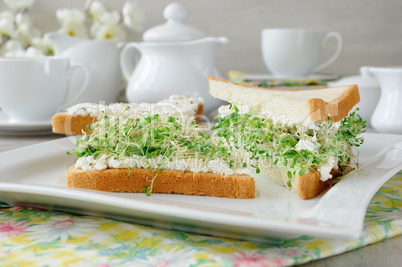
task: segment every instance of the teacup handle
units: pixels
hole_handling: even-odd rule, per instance
[[[321,70],[327,67],[333,63],[339,56],[342,50],[343,43],[342,42],[342,38],[340,34],[336,32],[331,32],[327,33],[322,42],[322,46],[325,46],[328,40],[332,37],[334,37],[337,41],[337,48],[334,54],[329,60],[318,66],[312,71],[315,72],[316,72]]]
[[[79,63],[75,63],[68,68],[69,86],[69,91],[71,87],[70,79],[71,81],[73,71],[77,69],[78,68],[82,69],[84,74],[84,80],[81,88],[79,91],[73,98],[66,102],[61,105],[60,109],[65,108],[69,106],[78,99],[80,98],[87,88],[88,84],[89,77],[89,73],[87,69],[84,65]]]
[[[136,64],[139,60],[138,56],[133,55],[132,52],[130,55],[130,51],[135,48],[141,55],[141,51],[139,45],[136,43],[127,43],[129,44],[125,45],[120,55],[120,65],[124,76],[127,81],[129,80],[131,76],[134,71]],[[134,57],[135,61],[132,60]]]

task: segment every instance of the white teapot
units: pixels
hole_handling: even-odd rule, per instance
[[[119,61],[120,51],[117,44],[110,40],[95,40],[83,39],[55,32],[47,33],[47,35],[53,43],[55,48],[55,55],[69,58],[72,64],[80,63],[85,66],[88,71],[88,86],[86,90],[73,104],[84,102],[92,102],[97,103],[101,102],[107,104],[115,102],[122,89],[122,75]],[[84,75],[78,71],[74,74],[74,78],[67,99],[71,99],[77,94],[83,83]]]
[[[165,8],[164,13],[164,17],[168,20],[165,24],[152,28],[143,34],[144,43],[129,43],[123,48],[120,59],[121,67],[123,74],[128,81],[128,85],[126,91],[126,97],[129,102],[156,102],[162,99],[165,99],[174,94],[180,94],[188,96],[201,97],[204,99],[204,109],[206,113],[210,112],[221,104],[221,100],[216,99],[209,94],[208,78],[208,74],[219,77],[220,76],[215,67],[215,58],[219,47],[223,44],[227,43],[227,39],[223,37],[206,37],[204,33],[183,23],[183,21],[186,17],[186,10],[180,5],[176,3],[172,3]],[[133,50],[138,50],[140,57],[136,65],[134,64],[135,54]]]

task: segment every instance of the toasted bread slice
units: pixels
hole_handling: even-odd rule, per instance
[[[119,192],[144,193],[144,187],[149,187],[153,178],[155,178],[153,185],[152,193],[169,193],[191,195],[198,195],[219,197],[247,199],[255,197],[255,183],[253,178],[247,175],[233,175],[223,176],[212,173],[196,173],[173,170],[165,170],[161,171],[144,169],[140,168],[136,169],[115,169],[93,170],[85,171],[72,165],[67,172],[67,187],[76,188],[81,188],[104,191]]]
[[[292,191],[298,195],[301,199],[305,200],[314,198],[332,186],[333,178],[323,181],[320,178],[320,173],[317,171],[313,172],[310,172],[303,175],[295,177],[292,183]]]
[[[90,133],[89,128],[88,130],[88,125],[92,124],[97,121],[97,117],[87,116],[73,116],[66,113],[60,113],[52,116],[52,132],[60,134],[66,134],[79,135],[84,132],[88,134]]]
[[[289,121],[296,122],[317,122],[327,120],[330,114],[331,120],[335,122],[342,120],[360,100],[358,89],[356,85],[314,89],[293,90],[279,89],[271,89],[244,85],[209,76],[209,82],[210,94],[217,98],[236,104],[244,104],[260,110],[264,109],[276,116],[285,116]]]
[[[52,118],[52,132],[60,134],[79,135],[84,132],[90,135],[90,131],[87,126],[95,122],[99,119],[93,116],[73,116],[67,113],[57,113]],[[203,115],[203,104],[199,104],[197,109],[194,114],[195,122],[198,123]]]
[[[67,172],[67,187],[74,188],[79,188],[103,191],[114,192],[144,193],[144,187],[149,187],[153,178],[157,176],[154,182],[152,193],[169,193],[191,195],[199,195],[219,197],[244,199],[255,198],[256,190],[254,179],[248,175],[230,175],[226,176],[210,173],[196,173],[173,170],[165,170],[158,173],[158,170],[138,169],[117,169],[91,170],[85,171],[72,165]],[[314,198],[332,186],[333,179],[329,179],[325,181],[320,180],[320,173],[315,171],[294,178],[290,190],[304,200]],[[282,176],[269,176],[268,179],[286,187],[287,178],[286,174]]]
[[[320,179],[321,175],[319,171],[315,171],[311,172],[306,172],[305,174],[296,176],[292,179],[291,184],[290,190],[301,198],[305,200],[314,198],[319,195],[324,191],[332,186],[333,178],[323,181]],[[287,171],[283,168],[276,168],[268,173],[265,173],[264,178],[272,181],[278,184],[283,186],[288,187],[288,180]],[[333,169],[331,173],[333,176],[336,172]]]

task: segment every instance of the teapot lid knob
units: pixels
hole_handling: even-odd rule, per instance
[[[181,5],[177,3],[170,3],[164,10],[164,16],[167,21],[166,23],[152,28],[145,32],[143,36],[143,40],[146,41],[164,42],[185,41],[192,40],[202,38],[206,36],[204,33],[197,29],[185,24],[184,21],[187,16],[187,12],[185,8]]]
[[[186,18],[187,16],[187,12],[185,8],[181,5],[177,3],[170,3],[164,10],[164,18],[168,20],[168,21],[171,20],[179,22],[183,22]]]

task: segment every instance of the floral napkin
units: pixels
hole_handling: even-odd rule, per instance
[[[247,73],[239,71],[228,71],[228,77],[230,81],[247,85],[262,87],[267,88],[290,88],[294,87],[301,88],[322,87],[327,85],[328,80],[313,78],[306,78],[284,79],[275,78],[269,79],[262,79],[258,80],[254,79],[253,80],[247,79]]]
[[[81,216],[60,212],[10,206],[6,203],[0,202],[0,266],[154,266],[285,266],[299,264],[339,254],[398,235],[402,233],[402,171],[383,185],[370,202],[365,218],[363,235],[358,239],[350,241],[335,240],[303,236],[299,238],[286,241],[282,244],[276,245],[213,237],[166,230],[97,217]]]

